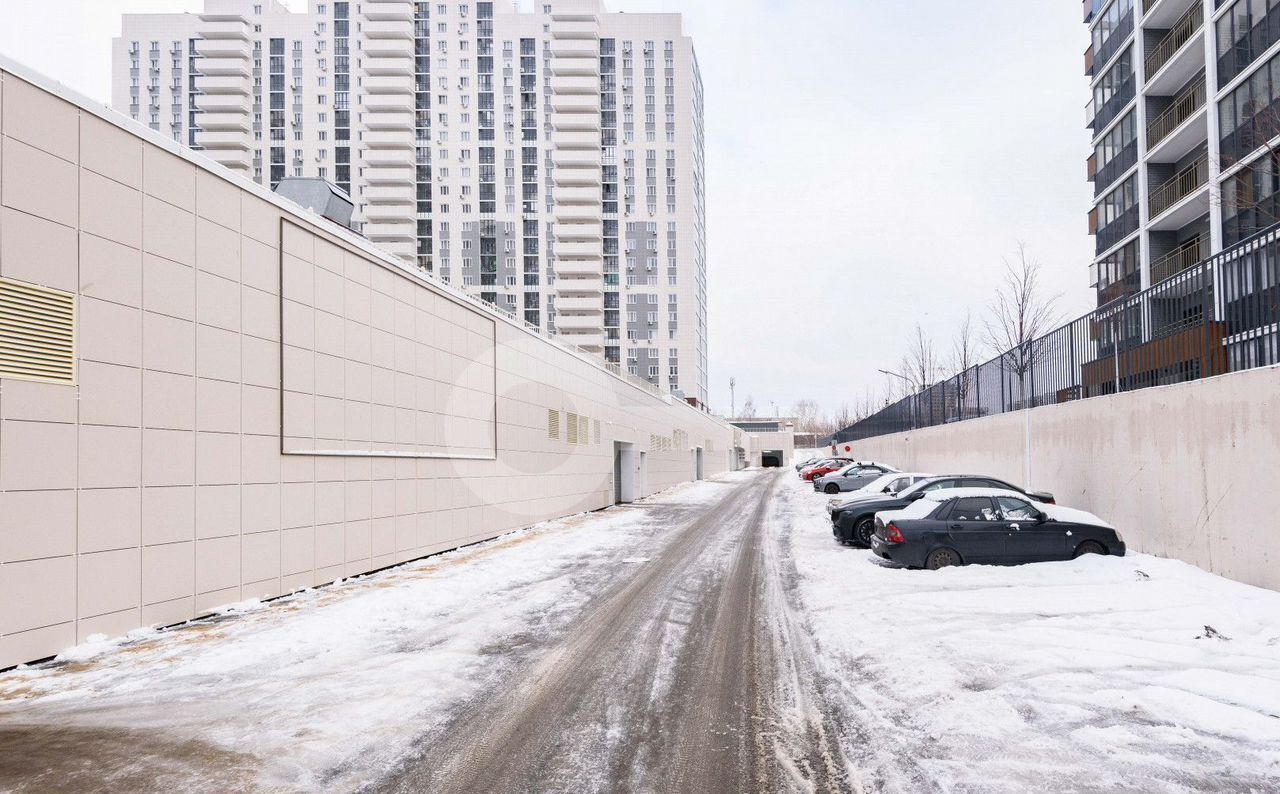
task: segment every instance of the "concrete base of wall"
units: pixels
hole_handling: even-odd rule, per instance
[[[853,442],[856,457],[889,461],[900,468],[941,473],[983,473],[1054,493],[1060,503],[1093,511],[1117,527],[1133,550],[1184,560],[1205,569],[1252,585],[1280,588],[1280,370],[1272,367],[1179,384],[1067,403]]]

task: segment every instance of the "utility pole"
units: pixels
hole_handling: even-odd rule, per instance
[[[731,376],[729,380],[729,386],[731,394],[731,411],[730,416],[736,419],[736,401],[735,396],[736,378]]]

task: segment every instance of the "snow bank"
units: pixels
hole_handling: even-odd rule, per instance
[[[1121,558],[1089,556],[1074,561],[1020,566],[947,568],[936,572],[903,570],[879,565],[869,551],[844,548],[833,542],[822,497],[805,488],[782,487],[773,523],[779,543],[790,544],[798,574],[798,595],[817,646],[821,671],[837,693],[847,722],[863,726],[846,734],[845,751],[860,764],[870,787],[909,791],[921,790],[921,777],[948,791],[1280,791],[1280,594],[1225,580],[1184,563],[1137,554]]]

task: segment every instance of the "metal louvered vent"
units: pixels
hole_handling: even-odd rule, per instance
[[[578,416],[574,413],[568,412],[566,417],[567,419],[567,442],[570,444],[578,444],[578,428],[579,430]]]
[[[578,435],[580,444],[585,445],[590,443],[590,432],[589,419],[584,415],[579,415],[579,424]]]
[[[73,385],[75,381],[75,294],[0,278],[0,377]]]
[[[601,423],[598,419],[594,421],[594,443],[598,446],[601,442]]]
[[[558,440],[560,436],[560,411],[553,409],[548,409],[548,438]]]

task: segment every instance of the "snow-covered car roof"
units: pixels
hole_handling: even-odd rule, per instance
[[[903,477],[918,478],[932,477],[934,474],[907,472],[895,472],[886,473],[858,489],[847,493],[839,497],[833,497],[831,502],[843,504],[870,498],[883,498],[882,486],[892,481]]]
[[[984,488],[953,488],[930,491],[907,508],[897,511],[882,511],[876,516],[886,522],[894,518],[920,518],[931,513],[938,503],[955,498],[970,497],[1008,497],[1030,502],[1034,507],[1044,513],[1052,520],[1092,525],[1114,529],[1111,525],[1094,514],[1081,510],[1054,504],[1041,503],[1019,492],[1006,489]],[[907,513],[923,503],[925,509],[911,514]]]

